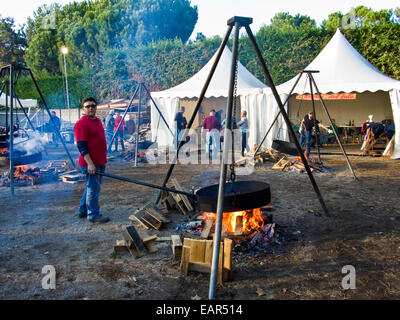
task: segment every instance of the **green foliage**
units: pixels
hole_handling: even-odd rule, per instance
[[[27,45],[26,37],[22,29],[15,30],[14,19],[9,17],[3,18],[2,19],[0,15],[0,67],[10,64],[15,64],[24,65],[24,51]]]
[[[36,76],[47,103],[59,107],[65,106],[64,63],[60,48],[64,45],[70,49],[66,57],[71,105],[77,105],[84,96],[92,95],[100,101],[118,98],[130,98],[139,82],[144,82],[150,90],[162,90],[176,85],[190,78],[208,62],[221,43],[221,37],[206,38],[202,33],[198,33],[195,41],[187,41],[197,21],[197,6],[191,7],[189,0],[95,0],[97,1],[74,2],[62,7],[56,4],[39,7],[33,19],[29,19],[26,34],[30,46],[26,53],[26,62]],[[319,26],[308,16],[279,13],[272,19],[270,24],[262,27],[254,34],[275,84],[283,83],[305,68],[318,54],[332,37],[336,29],[340,28],[352,45],[370,62],[387,75],[400,80],[400,9],[374,11],[364,6],[360,6],[347,13],[334,12]],[[242,36],[240,40],[239,59],[247,69],[262,81],[267,82],[247,36]],[[21,97],[39,98],[28,79],[21,78],[18,89]],[[55,28],[45,21],[55,17]],[[231,48],[232,39],[228,43]]]

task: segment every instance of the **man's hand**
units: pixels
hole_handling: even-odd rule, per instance
[[[329,129],[328,128],[328,133],[331,134],[333,133],[333,130]]]
[[[96,166],[93,164],[88,164],[88,166],[87,170],[89,174],[95,174],[96,172]]]

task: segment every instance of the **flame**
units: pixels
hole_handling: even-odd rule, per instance
[[[6,148],[0,148],[0,155],[6,154],[5,153],[9,150]]]
[[[26,173],[29,169],[28,166],[24,165],[19,165],[21,166],[15,166],[14,175],[14,179],[20,180],[31,181],[33,184],[34,180],[34,177]]]
[[[261,209],[259,208],[249,210],[232,212],[223,212],[223,222],[228,232],[232,233],[236,231],[239,227],[238,223],[242,222],[241,223],[241,227],[243,232],[247,234],[252,232],[261,230],[264,225],[264,220],[261,214]],[[208,212],[203,212],[203,218],[206,220],[211,219],[216,220],[216,214]]]

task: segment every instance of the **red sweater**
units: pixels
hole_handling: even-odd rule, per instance
[[[118,117],[116,117],[115,122],[114,130],[117,130],[118,126],[122,119],[122,116]],[[123,130],[124,128],[125,121],[123,120],[121,125],[119,129],[119,130]]]
[[[221,128],[221,124],[220,119],[214,116],[209,116],[204,119],[202,127],[207,130],[210,131],[213,129],[217,129],[219,131]]]
[[[75,138],[77,142],[86,141],[88,145],[89,154],[94,164],[98,166],[105,164],[107,161],[107,147],[104,129],[101,120],[98,118],[92,119],[84,114],[75,124],[74,129]],[[79,166],[84,167],[88,166],[81,154],[79,154]]]

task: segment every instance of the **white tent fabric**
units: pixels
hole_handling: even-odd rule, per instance
[[[37,107],[37,100],[35,99],[19,99],[23,107]],[[6,106],[6,98],[9,106],[11,101],[11,100],[9,96],[3,93],[2,93],[0,97],[0,105]],[[18,107],[20,106],[16,98],[14,98],[13,105]]]
[[[312,74],[321,93],[335,92],[363,92],[368,91],[375,92],[380,90],[389,92],[396,129],[394,152],[392,158],[400,158],[400,102],[399,98],[400,82],[385,75],[376,68],[361,55],[347,40],[338,28],[336,33],[325,47],[320,53],[304,70],[315,70],[320,72]],[[288,94],[292,88],[298,76],[297,74],[294,78],[278,86],[277,89],[280,94]],[[305,85],[305,81],[309,81],[304,74],[293,92],[301,94],[306,87],[305,93],[310,93],[309,89],[309,85]]]
[[[199,96],[216,58],[217,52],[204,67],[196,74],[184,82],[172,88],[158,92],[150,92],[152,96],[163,115],[166,119],[171,129],[175,132],[175,127],[174,118],[179,106],[179,98],[195,98]],[[225,47],[213,76],[205,95],[205,98],[212,97],[228,97],[229,81],[232,59],[232,52],[226,47]],[[247,100],[243,100],[243,97],[247,97],[261,95],[267,86],[264,84],[253,75],[238,61],[237,95],[241,96],[242,110],[249,110],[246,106]],[[173,144],[173,138],[162,120],[158,121],[160,117],[152,101],[151,106],[151,124],[152,140],[157,141],[159,145]],[[249,123],[251,127],[251,119]]]

